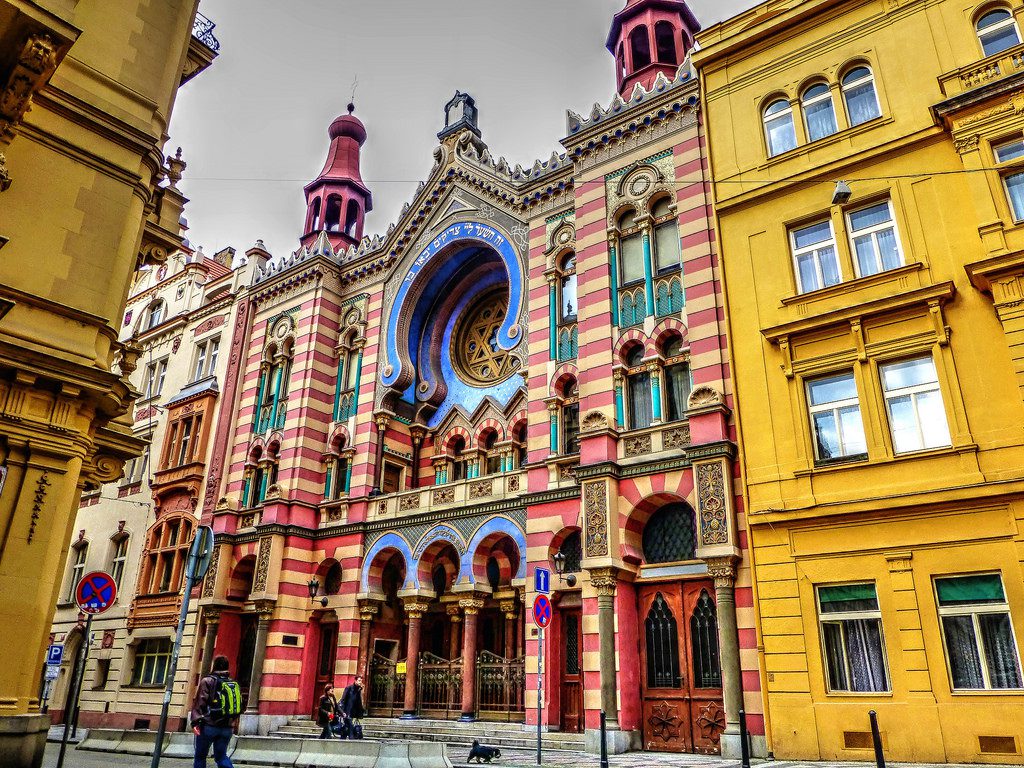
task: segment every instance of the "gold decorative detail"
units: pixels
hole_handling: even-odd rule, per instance
[[[608,556],[609,551],[607,512],[607,496],[604,482],[593,482],[584,484],[583,490],[586,533],[586,557]]]
[[[43,83],[56,66],[58,50],[58,46],[50,36],[45,34],[35,34],[25,40],[19,57],[4,88],[0,93],[0,136],[13,136],[13,126],[20,122],[24,115],[30,108],[33,93],[41,88]]]
[[[341,521],[345,518],[347,511],[347,505],[343,504],[338,504],[328,507],[327,510],[326,519],[328,523],[336,523]]]
[[[360,620],[367,622],[373,620],[379,611],[379,605],[376,601],[366,600],[361,600],[359,603]]]
[[[0,192],[4,192],[11,186],[12,181],[7,168],[5,155],[0,152]]]
[[[570,481],[574,483],[578,483],[578,478],[577,474],[579,467],[579,463],[572,463],[559,465],[559,477],[560,481]]]
[[[434,490],[432,496],[432,500],[434,504],[446,504],[454,502],[454,488],[448,487],[446,488],[439,488]]]
[[[269,622],[273,614],[275,606],[275,600],[255,600],[254,605],[259,621],[264,624]]]
[[[507,293],[503,290],[489,293],[465,312],[458,322],[453,338],[452,359],[460,376],[471,384],[487,386],[506,380],[515,372],[516,360],[509,352],[500,348],[497,342],[497,336],[506,317],[508,302]]]
[[[256,574],[252,590],[253,593],[258,594],[266,592],[272,544],[272,539],[269,535],[261,538],[258,552],[257,567]]]
[[[221,547],[216,545],[216,537],[210,564],[204,582],[202,596],[204,598],[211,598],[215,595],[215,590]]]
[[[954,149],[960,154],[965,154],[978,148],[980,141],[980,136],[976,134],[960,138],[959,138],[954,141]]]
[[[208,629],[217,626],[219,623],[221,615],[221,609],[214,607],[209,607],[204,609],[203,616],[204,621]]]
[[[729,588],[733,586],[735,582],[736,573],[735,569],[736,559],[732,556],[720,557],[708,558],[706,561],[708,576],[715,580],[716,587],[725,588]]]
[[[689,424],[683,426],[665,430],[663,434],[663,449],[681,449],[691,444],[691,434]]]
[[[484,606],[484,600],[477,598],[463,598],[459,600],[459,607],[465,615],[470,615],[477,614]]]
[[[429,607],[427,603],[422,601],[422,598],[416,597],[407,598],[403,601],[403,605],[406,616],[410,619],[417,619],[421,618],[423,614],[427,612]]]
[[[584,416],[581,425],[581,431],[586,432],[590,432],[608,428],[609,424],[607,417],[599,411],[591,411]]]
[[[253,511],[240,516],[239,521],[239,528],[242,529],[254,527],[256,522],[256,515]]]
[[[513,475],[508,478],[507,483],[507,488],[509,492],[518,492],[520,489],[520,477],[517,475]]]
[[[419,500],[419,494],[412,494],[400,498],[398,506],[400,511],[408,511],[418,509],[420,505]]]
[[[650,434],[628,438],[625,442],[625,457],[632,457],[647,454],[652,451],[652,440]]]
[[[701,542],[705,545],[724,544],[728,543],[729,537],[728,522],[726,518],[725,480],[721,462],[697,464],[695,468],[700,524],[700,532]]]
[[[40,519],[48,488],[51,484],[48,478],[48,472],[44,470],[36,482],[32,511],[27,539],[28,544],[32,542],[38,520]]]
[[[484,498],[492,495],[493,491],[492,480],[483,480],[471,484],[469,488],[469,499],[475,499]]]
[[[689,396],[687,404],[688,409],[720,405],[725,402],[720,392],[710,386],[703,385],[695,388]]]
[[[590,580],[591,584],[597,591],[599,597],[605,597],[614,596],[618,581],[616,568],[604,567],[590,570],[591,579]]]

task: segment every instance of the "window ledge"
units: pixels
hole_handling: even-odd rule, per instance
[[[953,689],[949,692],[951,696],[968,696],[972,697],[985,696],[1016,696],[1014,697],[1024,696],[1024,689],[1019,688],[1017,689]]]
[[[836,297],[845,295],[855,290],[889,282],[919,271],[924,268],[924,264],[920,262],[913,262],[900,267],[871,275],[841,282],[835,285],[813,291],[791,295],[781,299],[781,306],[789,306],[825,300]]]
[[[862,700],[866,698],[874,698],[891,699],[895,696],[892,691],[872,692],[836,691],[826,691],[825,696],[831,699],[848,699]]]
[[[895,119],[891,116],[884,114],[858,125],[842,129],[827,137],[803,144],[779,154],[768,157],[764,162],[757,166],[757,170],[763,170],[787,162],[808,152],[832,145],[886,124],[894,123]]]
[[[798,470],[794,471],[794,477],[803,477],[845,470],[888,465],[909,460],[946,456],[954,454],[977,452],[980,447],[976,444],[966,444],[904,453],[893,456],[873,459],[869,456],[863,459],[817,465],[812,468]]]

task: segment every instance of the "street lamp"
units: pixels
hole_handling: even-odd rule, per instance
[[[307,584],[309,594],[311,601],[316,602],[316,597],[320,587],[321,586],[319,580],[314,576]],[[328,603],[328,597],[322,596],[319,601],[322,607],[326,607]]]
[[[559,550],[553,557],[555,569],[559,577],[560,581],[562,581],[566,562],[566,555]],[[576,586],[577,580],[575,574],[570,573],[564,579],[566,583],[570,588]]]

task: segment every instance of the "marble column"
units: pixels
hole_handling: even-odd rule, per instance
[[[516,658],[516,648],[515,635],[517,623],[516,605],[515,600],[503,600],[500,604],[500,608],[505,617],[505,657],[510,660]]]
[[[252,669],[247,703],[246,714],[258,714],[259,696],[270,623],[274,608],[274,601],[256,601],[256,608],[258,615],[258,621]]]
[[[738,627],[735,598],[735,557],[728,556],[707,559],[708,573],[714,580],[715,586],[724,705],[726,712],[726,729],[724,735],[739,738],[739,712],[743,707],[742,675],[739,648]]]
[[[484,600],[477,598],[460,598],[459,605],[463,612],[465,624],[463,635],[463,660],[462,715],[460,719],[464,721],[471,721],[475,719],[475,692],[479,611],[483,608]]]
[[[368,600],[359,601],[360,622],[359,645],[357,668],[357,675],[362,676],[364,681],[368,681],[368,672],[370,657],[370,635],[373,621],[379,609],[379,605],[376,601]]]
[[[615,649],[615,613],[614,602],[617,583],[617,568],[598,568],[591,570],[591,583],[597,590],[599,636],[600,640],[599,655],[601,707],[606,713],[608,729],[618,730],[617,687]]]
[[[403,718],[415,718],[417,714],[417,678],[422,616],[428,609],[428,604],[419,598],[413,598],[407,600],[404,604],[405,613],[408,620],[407,638],[406,675],[405,700]]]
[[[203,675],[208,674],[210,671],[218,633],[220,617],[221,612],[219,608],[210,607],[203,610],[203,619],[205,626],[205,631],[201,669]]]

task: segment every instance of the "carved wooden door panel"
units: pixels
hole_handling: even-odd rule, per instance
[[[561,731],[571,733],[581,733],[583,728],[582,685],[582,639],[580,610],[561,612],[562,631],[561,708]]]
[[[720,736],[725,724],[721,685],[716,616],[711,583],[702,581],[643,586],[639,591],[640,644],[644,747],[651,751],[718,753]]]

